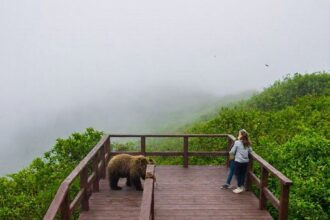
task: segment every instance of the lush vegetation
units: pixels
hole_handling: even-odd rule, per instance
[[[330,193],[329,189],[330,181],[330,131],[330,75],[326,73],[313,73],[315,74],[287,76],[284,80],[276,82],[271,86],[249,100],[231,108],[222,108],[219,112],[218,116],[210,120],[193,125],[187,132],[196,133],[229,133],[236,134],[239,128],[244,128],[248,130],[254,143],[254,150],[287,176],[294,181],[290,194],[290,202],[289,219],[330,219]],[[272,179],[270,185],[272,192],[279,193],[278,183]],[[272,214],[276,217],[277,213],[272,210]]]
[[[42,158],[36,158],[28,167],[23,169],[17,173],[0,178],[0,219],[42,219],[50,204],[59,186],[64,179],[83,158],[99,140],[101,137],[102,133],[89,128],[83,133],[75,133],[66,139],[58,139],[55,145],[50,151],[45,153]],[[72,187],[72,191],[78,192],[79,186],[76,182]]]
[[[197,122],[185,127],[183,131],[187,133],[227,133],[236,134],[241,127],[248,130],[253,141],[253,147],[256,152],[295,182],[291,189],[290,196],[289,219],[330,219],[330,193],[329,189],[330,181],[330,140],[330,75],[326,73],[315,73],[306,75],[296,74],[276,82],[270,87],[246,101],[219,109],[218,113],[210,116],[205,116]],[[75,133],[67,139],[58,139],[54,147],[41,158],[35,159],[30,166],[14,174],[0,178],[0,219],[41,219],[48,207],[58,187],[63,180],[77,164],[90,150],[100,138],[102,133],[88,128],[84,134]],[[190,141],[190,150],[219,150],[219,146],[225,146],[225,142],[208,139],[196,139]],[[147,149],[160,150],[182,150],[182,140],[168,140],[161,142],[154,140],[148,140]],[[223,158],[206,158],[192,157],[189,162],[193,164],[218,164],[224,162]],[[116,144],[117,150],[138,150],[139,142],[133,142]],[[156,158],[158,164],[182,164],[182,158],[161,158]],[[271,178],[269,185],[272,191],[277,195],[279,194],[279,185],[275,178]],[[72,191],[78,190],[78,184],[73,184]],[[270,208],[271,212],[276,219],[277,212]],[[258,173],[258,166],[254,167]]]

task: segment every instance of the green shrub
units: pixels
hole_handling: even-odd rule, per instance
[[[101,137],[102,133],[89,128],[83,133],[74,133],[67,139],[58,139],[54,147],[41,158],[37,158],[27,167],[16,173],[0,178],[0,219],[42,219],[61,183],[65,178],[73,169],[86,155],[99,140]],[[73,194],[78,191],[79,188],[77,184],[73,184],[71,188]]]

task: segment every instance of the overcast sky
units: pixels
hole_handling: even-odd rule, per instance
[[[208,0],[169,0],[163,1],[147,0],[103,0],[95,1],[77,0],[35,1],[0,0],[0,95],[1,107],[0,111],[1,133],[0,150],[6,151],[10,148],[18,149],[10,138],[19,131],[31,130],[31,124],[43,123],[42,128],[47,127],[47,120],[75,106],[103,100],[116,100],[117,94],[132,99],[138,94],[152,91],[160,85],[166,97],[167,87],[170,91],[175,87],[188,91],[193,90],[220,96],[252,89],[261,89],[289,73],[330,70],[330,1],[326,0],[250,0],[230,1]],[[46,143],[54,143],[53,138]],[[1,152],[4,158],[6,153]],[[60,134],[54,133],[54,137]]]

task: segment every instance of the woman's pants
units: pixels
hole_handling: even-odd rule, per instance
[[[230,161],[230,166],[228,176],[226,182],[226,184],[230,185],[232,179],[235,169],[235,161],[233,160]]]
[[[247,170],[248,164],[249,163],[240,163],[236,161],[235,162],[235,168],[236,172],[237,182],[238,187],[244,186],[245,178]]]

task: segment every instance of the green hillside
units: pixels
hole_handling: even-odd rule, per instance
[[[292,180],[295,184],[291,187],[289,219],[330,219],[330,213],[330,167],[330,131],[330,73],[314,73],[305,75],[297,74],[276,82],[269,88],[247,100],[222,108],[216,112],[209,113],[183,129],[187,133],[227,133],[236,134],[240,128],[244,128],[250,132],[254,150]],[[42,219],[60,184],[63,180],[96,143],[103,133],[90,128],[83,133],[75,133],[66,139],[58,139],[54,147],[40,158],[35,159],[30,166],[16,173],[0,178],[0,219]],[[194,139],[190,145],[190,150],[218,150],[219,143],[209,139]],[[217,165],[224,162],[223,158],[198,158],[194,157],[189,161],[193,164],[213,164]],[[167,141],[157,145],[158,150],[170,150],[181,149],[181,144]],[[158,164],[178,164],[182,158],[156,158]],[[272,191],[279,195],[279,184],[271,177],[269,185]],[[135,143],[116,145],[123,150],[134,147]],[[75,182],[72,187],[72,195],[79,190],[79,183]],[[270,208],[272,215],[276,218],[277,213]],[[255,166],[257,173],[259,168]]]
[[[236,134],[241,127],[249,131],[253,142],[253,147],[256,152],[295,182],[291,189],[290,198],[290,219],[330,219],[330,213],[330,156],[330,77],[329,73],[314,73],[305,75],[295,74],[275,83],[261,93],[244,102],[239,104],[234,107],[222,108],[217,116],[210,120],[195,124],[185,131],[189,133],[229,133]],[[274,179],[270,185],[273,191],[279,192],[278,185]],[[272,213],[276,218],[276,212]]]

